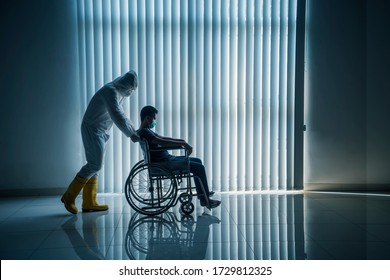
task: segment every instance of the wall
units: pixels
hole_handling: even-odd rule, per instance
[[[388,38],[382,31],[386,21],[389,26],[389,19],[383,16],[385,10],[377,1],[351,0],[338,1],[334,0],[307,0],[306,62],[305,73],[305,119],[307,126],[305,137],[305,190],[378,190],[389,189],[390,177],[389,169],[390,165],[389,148],[387,144],[390,139],[390,128],[386,121],[388,100],[389,84],[385,75],[386,66],[390,66],[388,56],[385,51],[388,46]],[[383,38],[387,42],[383,45]]]
[[[367,1],[367,180],[368,184],[375,186],[380,186],[385,185],[388,190],[390,190],[390,154],[390,125],[389,120],[390,92],[390,81],[389,77],[390,65],[390,18],[388,14],[390,7],[390,1],[373,0]]]
[[[0,111],[2,136],[0,141],[0,195],[12,191],[13,195],[21,192],[25,194],[39,193],[43,189],[47,193],[51,191],[56,193],[67,186],[80,166],[82,158],[82,150],[79,133],[80,113],[78,108],[79,96],[77,48],[76,1],[27,0],[19,1],[6,0],[0,3],[0,36],[2,40],[0,47],[0,90],[1,96]]]

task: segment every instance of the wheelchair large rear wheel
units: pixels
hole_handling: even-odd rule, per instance
[[[132,208],[138,212],[147,215],[156,215],[164,212],[170,208],[175,201],[177,193],[177,181],[171,172],[160,165],[152,164],[141,164],[132,169],[126,182],[125,193],[127,201]]]

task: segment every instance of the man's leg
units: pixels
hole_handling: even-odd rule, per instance
[[[195,183],[197,192],[198,194],[202,194],[207,197],[209,197],[209,190],[206,172],[205,168],[202,162],[199,158],[190,157],[190,171],[196,178],[194,178]],[[198,197],[202,200],[202,196]]]
[[[109,208],[107,204],[99,205],[96,199],[98,188],[98,173],[101,169],[103,165],[104,156],[105,152],[105,146],[108,139],[108,135],[101,133],[97,134],[97,133],[88,128],[84,128],[83,141],[86,148],[86,153],[87,163],[82,169],[79,173],[79,176],[88,178],[88,180],[84,187],[83,192],[83,201],[82,206],[83,212],[103,211]]]
[[[190,157],[190,171],[195,177],[194,179],[198,196],[201,206],[203,206],[209,208],[209,209],[214,208],[219,206],[221,202],[219,200],[215,200],[208,198],[210,197],[210,193],[208,185],[206,171],[204,166],[201,160],[197,158]]]
[[[87,163],[83,166],[62,197],[61,200],[64,204],[65,208],[72,214],[77,214],[78,210],[75,204],[75,200],[80,191],[85,187],[87,183],[92,177],[96,177],[102,166],[103,162],[105,146],[105,142],[108,140],[108,136],[96,134],[93,130],[87,127],[82,127],[81,131],[86,157]],[[83,201],[87,196],[92,202],[93,198],[93,193],[95,186],[93,185],[88,185],[83,192]],[[87,209],[90,207],[86,207]],[[97,189],[97,183],[96,186]]]
[[[182,156],[178,156],[172,158],[169,163],[168,168],[174,171],[183,170],[187,171],[188,170],[197,178],[194,178],[196,190],[200,198],[205,196],[209,197],[209,191],[206,173],[204,166],[199,158]]]
[[[80,177],[89,179],[97,176],[103,165],[105,150],[106,141],[108,140],[108,135],[102,134],[104,133],[99,133],[95,131],[89,127],[82,126],[82,137],[85,153],[87,163],[83,166],[78,174]]]
[[[188,162],[188,158],[183,156],[178,156],[180,157],[175,157],[170,160],[169,167],[172,170],[178,170],[182,169],[189,170],[194,176],[195,187],[197,192],[197,196],[200,201],[200,204],[209,208],[213,208],[220,205],[220,201],[216,200],[209,199],[210,193],[208,185],[206,171],[202,161],[198,158],[193,157],[189,157],[189,168],[187,164]]]

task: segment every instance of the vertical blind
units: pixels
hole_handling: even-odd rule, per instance
[[[139,111],[144,105],[154,105],[159,111],[156,132],[163,135],[186,139],[194,148],[194,155],[203,160],[212,189],[219,191],[284,190],[293,189],[294,125],[294,91],[297,0],[145,0],[78,0],[77,7],[81,96],[80,108],[83,113],[92,96],[101,86],[131,69],[138,73],[139,80],[137,93],[124,102],[123,108],[135,125],[140,126]],[[132,166],[142,158],[139,146],[128,139],[114,126],[107,147],[104,167],[100,174],[99,190],[107,193],[122,192],[125,180]]]

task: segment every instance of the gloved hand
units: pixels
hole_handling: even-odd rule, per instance
[[[136,133],[135,133],[130,137],[133,142],[135,143],[140,141],[140,138],[138,134]]]

